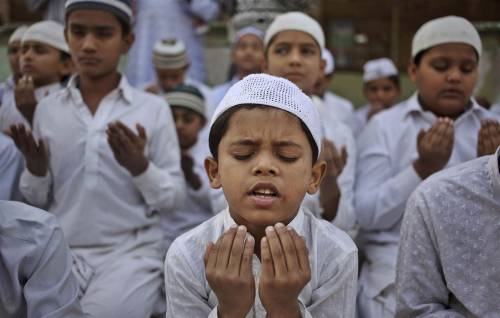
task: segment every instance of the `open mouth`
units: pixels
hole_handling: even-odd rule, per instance
[[[252,190],[251,195],[255,196],[264,197],[278,197],[278,195],[277,193],[272,191],[272,190],[267,189],[265,190],[261,190],[253,191]]]
[[[276,198],[280,197],[280,194],[278,190],[273,184],[269,183],[259,183],[255,185],[254,185],[248,193],[248,195],[249,195],[260,198]]]

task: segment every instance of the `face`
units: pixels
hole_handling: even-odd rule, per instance
[[[194,111],[181,107],[171,107],[176,127],[177,133],[178,138],[181,149],[186,150],[192,147],[197,141],[198,135],[200,131],[203,127],[205,123],[205,119]]]
[[[10,43],[9,42],[7,49],[10,68],[15,80],[19,79],[21,76],[20,62],[21,48],[21,42],[19,41],[14,41]]]
[[[110,13],[98,10],[76,10],[71,12],[67,19],[67,28],[65,33],[76,69],[80,76],[87,77],[94,80],[98,80],[115,74],[121,55],[127,53],[134,40],[132,33],[124,36],[122,32],[122,28],[117,18]]]
[[[177,86],[184,83],[187,70],[188,66],[178,69],[156,69],[156,71],[158,82],[162,89],[167,92],[170,91]]]
[[[233,55],[232,59],[237,68],[239,73],[244,76],[249,74],[258,73],[261,71],[262,66],[264,59],[264,52],[263,43],[261,39],[256,36],[251,34],[248,34],[241,37],[238,42],[235,46],[233,50]]]
[[[470,101],[470,98],[477,80],[478,72],[478,58],[473,48],[467,44],[455,43],[436,45],[423,55],[419,66],[412,63],[409,68],[409,73],[410,77],[415,84],[419,93],[419,97],[424,107],[439,116],[456,117],[461,114]]]
[[[363,89],[365,97],[370,105],[381,105],[385,108],[388,108],[395,104],[395,103],[400,91],[398,87],[394,82],[387,78],[378,79],[366,82]]]
[[[227,131],[222,138],[218,147],[218,161],[209,157],[205,163],[212,187],[217,188],[222,186],[228,203],[230,212],[236,223],[244,225],[251,229],[262,228],[280,222],[287,224],[294,218],[305,194],[316,192],[324,174],[326,165],[323,161],[312,165],[312,150],[305,133],[302,129],[299,120],[294,116],[282,110],[271,108],[238,109],[230,118]]]
[[[59,82],[64,75],[68,75],[70,73],[69,60],[65,62],[61,59],[61,51],[53,47],[37,41],[24,41],[21,46],[20,66],[22,75],[32,76],[35,87],[38,87],[54,83]]]
[[[312,36],[304,32],[300,31],[287,30],[278,33],[272,40],[267,52],[265,68],[265,72],[272,75],[286,78],[294,83],[308,95],[314,94],[315,85],[320,76],[323,72],[325,66],[325,62],[321,57],[321,51],[319,46]]]

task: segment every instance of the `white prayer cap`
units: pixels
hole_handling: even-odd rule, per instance
[[[303,93],[297,86],[287,79],[266,74],[253,74],[247,76],[233,85],[228,91],[215,110],[211,122],[211,129],[218,118],[225,112],[233,107],[241,105],[260,105],[274,107],[288,112],[299,118],[305,125],[311,134],[313,138],[318,151],[318,157],[321,150],[321,142],[322,138],[321,123],[320,117],[317,109],[310,97]]]
[[[175,39],[164,39],[156,42],[153,49],[153,63],[157,69],[178,69],[184,67],[189,64],[185,44],[181,40]]]
[[[260,29],[256,27],[252,26],[248,26],[241,29],[237,32],[236,33],[234,41],[234,43],[237,43],[243,36],[248,35],[253,35],[257,37],[261,40],[265,39],[264,38],[264,32]]]
[[[78,10],[83,10],[88,9],[99,10],[108,12],[112,14],[122,21],[129,25],[132,23],[133,17],[132,3],[131,0],[67,0],[65,4],[65,12],[66,16],[73,11]]]
[[[482,52],[481,38],[474,26],[469,21],[464,18],[456,16],[446,16],[429,21],[422,25],[416,33],[413,39],[412,46],[412,58],[415,58],[417,54],[436,45],[448,43],[463,43],[472,46],[480,57]]]
[[[363,78],[363,82],[367,82],[378,79],[398,75],[398,71],[396,67],[392,61],[388,58],[381,58],[377,59],[371,60],[365,63],[363,67],[364,71]]]
[[[333,73],[335,68],[335,63],[334,58],[330,51],[327,49],[325,47],[322,51],[322,59],[326,61],[326,64],[324,72],[325,75],[329,75]]]
[[[186,108],[191,110],[206,118],[206,108],[203,95],[197,88],[191,85],[184,85],[180,84],[182,85],[177,86],[166,94],[165,93],[165,97],[167,101],[170,106]]]
[[[11,35],[8,41],[8,44],[11,44],[12,42],[21,41],[23,36],[28,28],[29,27],[25,25],[21,25],[23,26],[18,27]]]
[[[31,41],[35,41],[43,43],[53,47],[61,51],[65,52],[69,54],[69,48],[64,36],[64,26],[57,22],[49,20],[45,20],[34,24],[29,27],[26,31],[22,38],[22,42]]]
[[[325,45],[325,38],[324,33],[320,25],[316,20],[305,14],[301,12],[289,12],[284,14],[278,15],[271,24],[267,30],[265,35],[264,42],[266,48],[267,48],[273,37],[280,32],[290,30],[301,31],[306,33],[312,36],[316,41],[320,47],[321,51]]]

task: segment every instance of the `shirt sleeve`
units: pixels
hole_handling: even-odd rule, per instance
[[[384,130],[379,121],[380,117],[374,117],[358,139],[358,155],[355,194],[355,209],[360,226],[368,230],[384,230],[392,228],[402,217],[407,199],[420,183],[421,179],[411,165],[400,171],[394,171],[394,164],[391,160],[390,151],[392,151],[387,144],[387,136],[384,136]]]
[[[23,158],[21,154],[17,149],[14,143],[8,137],[3,135],[0,132],[0,177],[1,175],[0,184],[0,200],[10,200],[19,199],[19,178],[23,168]]]
[[[425,220],[425,215],[431,214],[424,198],[417,190],[408,202],[401,231],[401,239],[398,257],[396,285],[397,295],[397,317],[431,317],[436,318],[443,317],[466,317],[450,308],[449,301],[450,292],[442,272],[442,268],[439,258],[439,251],[436,250],[437,246],[432,223]]]
[[[62,231],[59,225],[46,229],[52,231],[45,246],[41,246],[43,252],[38,260],[34,264],[35,266],[31,273],[26,273],[28,277],[23,289],[24,298],[26,299],[27,313],[27,317],[39,317],[68,318],[84,317],[78,298],[78,284],[72,272],[72,259],[69,248],[64,239]],[[51,218],[55,224],[55,218]]]
[[[207,22],[214,20],[218,16],[219,12],[219,5],[217,1],[211,0],[191,0],[190,3],[190,11],[200,18]]]
[[[165,211],[170,211],[181,205],[183,201],[185,184],[183,175],[180,164],[180,152],[175,128],[172,116],[167,105],[162,105],[158,114],[156,126],[150,138],[148,145],[148,158],[150,161],[148,167],[145,172],[140,175],[133,178],[133,182],[141,193],[150,209],[162,212]]]

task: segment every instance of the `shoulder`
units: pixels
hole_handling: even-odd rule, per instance
[[[326,92],[325,94],[325,98],[328,99],[329,99],[338,105],[344,108],[348,109],[352,111],[353,110],[353,106],[351,101],[343,97],[338,95],[331,92]]]
[[[168,105],[165,99],[158,95],[153,94],[134,87],[131,87],[132,100],[133,104],[137,105],[141,107],[156,108],[166,108]]]

